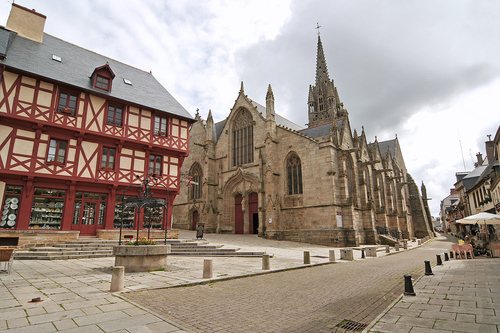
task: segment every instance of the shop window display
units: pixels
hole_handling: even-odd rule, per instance
[[[4,204],[1,217],[0,224],[0,228],[9,229],[15,229],[17,222],[18,215],[21,197],[22,187],[18,186],[6,186]]]
[[[62,218],[65,198],[65,190],[39,188],[35,188],[34,197],[29,227],[31,229],[61,229]]]

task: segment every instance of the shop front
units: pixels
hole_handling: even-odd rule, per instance
[[[121,190],[110,188],[92,188],[87,185],[79,187],[72,184],[32,184],[19,182],[12,184],[3,184],[3,192],[0,197],[2,201],[2,213],[0,223],[0,245],[10,244],[15,246],[12,239],[5,240],[6,233],[11,232],[8,237],[18,237],[13,235],[32,235],[33,240],[43,239],[43,245],[48,244],[52,242],[47,240],[48,235],[58,235],[53,237],[60,240],[58,233],[68,232],[72,235],[81,236],[105,235],[107,239],[117,239],[121,225],[124,232],[137,230],[138,222],[141,234],[150,230],[155,234],[165,229],[166,220],[165,211],[162,207],[142,209],[140,213],[134,208],[122,204],[122,195],[115,195]],[[138,192],[133,190],[127,193],[127,197],[138,197]]]

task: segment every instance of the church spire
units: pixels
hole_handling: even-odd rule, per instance
[[[318,87],[328,83],[330,80],[326,63],[325,57],[321,40],[320,36],[318,35],[317,55],[316,74],[316,86]]]

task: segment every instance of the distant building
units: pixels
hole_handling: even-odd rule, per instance
[[[95,235],[106,238],[116,238],[122,221],[125,229],[150,227],[156,230],[164,230],[171,225],[162,208],[145,217],[121,206],[123,190],[139,176],[155,174],[159,180],[154,188],[155,197],[166,199],[168,192],[171,212],[171,204],[178,193],[181,166],[189,151],[189,129],[193,120],[190,115],[151,74],[64,41],[43,32],[46,16],[13,3],[6,27],[0,27],[0,202],[3,209],[0,224],[0,245],[16,245],[23,247],[39,244],[47,244],[84,235]],[[135,197],[139,195],[138,187],[131,187],[125,195]]]
[[[411,236],[423,237],[433,234],[426,196],[422,197],[416,184],[407,172],[398,139],[369,143],[363,129],[360,134],[351,130],[348,112],[341,101],[337,89],[329,76],[321,40],[318,36],[317,53],[316,84],[309,87],[308,108],[309,122],[307,127],[303,128],[278,114],[272,89],[269,84],[264,107],[245,95],[243,84],[227,118],[215,124],[210,110],[205,121],[198,113],[190,135],[190,155],[185,161],[183,168],[192,178],[192,187],[182,189],[174,205],[174,228],[195,229],[202,223],[206,232],[252,234],[274,239],[299,241],[336,246],[350,246],[377,242],[380,233],[389,233],[407,238]]]

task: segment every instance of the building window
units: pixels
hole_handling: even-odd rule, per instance
[[[95,87],[108,91],[109,91],[109,85],[110,79],[106,77],[99,75],[97,75],[96,78]]]
[[[288,190],[289,195],[299,194],[303,194],[302,183],[301,162],[299,157],[295,153],[287,159],[287,168]]]
[[[154,134],[162,136],[166,136],[167,134],[167,122],[168,118],[157,116],[155,116],[155,123],[154,130]]]
[[[233,133],[233,166],[236,166],[253,162],[253,120],[251,114],[247,110],[242,110],[236,117],[234,122]]]
[[[191,200],[198,199],[202,197],[202,178],[203,172],[200,165],[196,162],[191,168],[190,173],[189,171],[189,176],[192,177],[190,184],[191,185],[192,185],[189,189],[188,194],[189,200]]]
[[[107,124],[115,125],[118,126],[122,126],[123,108],[122,106],[117,106],[112,104],[108,104],[107,120]]]
[[[60,90],[59,99],[57,110],[58,112],[73,115],[73,117],[76,113],[78,94],[76,93],[72,93],[65,91]]]
[[[115,148],[103,147],[102,155],[101,160],[101,168],[105,168],[114,169],[114,164],[116,151]]]
[[[66,153],[67,147],[67,141],[52,139],[50,141],[48,153],[47,158],[47,162],[64,164],[65,162]]]
[[[162,175],[161,174],[162,166],[162,157],[158,155],[153,155],[151,154],[149,158],[149,173],[150,175],[155,174],[158,176]]]

